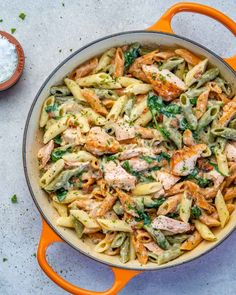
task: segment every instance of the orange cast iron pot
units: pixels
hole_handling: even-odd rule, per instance
[[[90,44],[79,50],[72,55],[59,66],[44,83],[34,101],[29,113],[25,129],[23,147],[23,156],[25,173],[28,185],[32,196],[39,210],[43,217],[43,225],[37,256],[39,264],[48,277],[54,281],[59,286],[72,294],[81,295],[97,295],[101,294],[106,295],[117,294],[127,283],[131,279],[143,271],[149,269],[154,270],[180,264],[191,260],[210,250],[218,244],[203,249],[201,253],[178,262],[174,262],[162,267],[138,267],[137,265],[129,267],[107,262],[105,259],[96,259],[91,253],[90,255],[81,249],[76,248],[71,241],[71,244],[63,233],[53,225],[45,208],[43,209],[40,203],[42,198],[46,198],[37,186],[37,174],[31,170],[34,164],[30,162],[36,162],[36,154],[31,150],[33,145],[40,140],[35,136],[36,132],[41,103],[38,103],[38,99],[41,95],[45,98],[48,93],[46,89],[50,88],[48,84],[55,73],[62,79],[65,74],[72,70],[71,64],[67,66],[71,59],[75,58],[77,54],[86,51],[85,60],[95,55],[89,49],[103,40],[111,39],[114,41],[111,47],[116,45],[114,40],[121,38],[123,40],[127,36],[127,42],[135,41],[138,36],[142,35],[145,42],[146,36],[154,34],[158,35],[158,40],[176,38],[180,44],[182,41],[184,46],[184,42],[201,49],[204,56],[208,51],[208,55],[214,55],[214,59],[221,63],[226,68],[231,79],[235,83],[236,76],[234,70],[236,70],[236,56],[222,60],[222,59],[202,46],[190,40],[175,35],[171,27],[171,21],[174,15],[180,12],[194,12],[206,15],[220,22],[226,27],[236,36],[236,25],[234,21],[222,13],[210,7],[195,3],[186,3],[182,2],[169,8],[159,20],[146,31],[138,31],[121,33],[106,37]],[[103,292],[95,292],[83,289],[71,284],[54,271],[48,263],[46,259],[46,251],[50,244],[57,242],[65,242],[71,245],[79,251],[101,262],[111,265],[114,275],[114,282],[111,288]],[[234,222],[220,237],[219,242],[231,233],[236,226]],[[100,48],[101,53],[107,48]],[[31,160],[29,154],[34,154]],[[76,63],[78,64],[84,60],[80,60]],[[41,200],[36,196],[40,194]],[[38,168],[35,165],[34,171]],[[33,138],[31,143],[29,138]],[[59,70],[64,67],[62,72]],[[34,120],[36,123],[32,126]]]

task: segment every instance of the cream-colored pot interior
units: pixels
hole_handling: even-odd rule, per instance
[[[84,47],[76,52],[55,69],[49,77],[44,83],[37,95],[31,108],[26,125],[23,147],[24,161],[26,176],[31,193],[34,200],[41,213],[54,230],[69,244],[79,251],[93,258],[105,263],[119,267],[134,269],[158,269],[180,264],[188,261],[199,256],[213,248],[232,232],[236,224],[236,211],[234,211],[229,222],[223,230],[219,229],[214,232],[218,238],[216,242],[203,242],[194,250],[183,255],[171,262],[162,266],[158,266],[150,261],[147,265],[142,266],[136,261],[131,261],[124,265],[120,263],[118,257],[95,253],[92,245],[88,242],[84,242],[78,239],[74,231],[69,229],[63,228],[56,225],[56,220],[57,214],[54,208],[50,204],[47,195],[40,188],[38,184],[39,176],[38,169],[37,152],[41,145],[41,135],[38,129],[38,124],[41,108],[44,100],[49,94],[49,90],[51,86],[60,84],[68,73],[78,65],[91,58],[102,53],[109,48],[125,44],[129,44],[135,42],[139,42],[142,44],[152,44],[156,46],[160,45],[170,47],[184,47],[200,55],[207,57],[210,61],[210,63],[218,67],[225,78],[235,86],[235,72],[231,69],[220,59],[206,49],[183,38],[171,35],[156,32],[138,31],[113,35],[94,42]]]

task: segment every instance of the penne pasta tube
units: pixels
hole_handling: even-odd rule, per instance
[[[107,219],[97,218],[97,220],[99,224],[103,229],[111,231],[117,231],[128,232],[132,232],[132,229],[130,225],[124,221],[122,220],[111,220]]]
[[[219,190],[215,198],[215,204],[218,214],[221,226],[221,228],[223,228],[229,220],[230,215],[227,207],[223,196],[220,190]]]
[[[58,226],[66,227],[70,228],[74,228],[74,225],[73,218],[71,215],[67,217],[62,216],[64,217],[61,217],[57,218],[56,222]]]
[[[41,128],[45,126],[49,118],[49,116],[46,110],[47,107],[52,106],[53,106],[55,101],[55,97],[53,96],[51,96],[47,98],[44,102],[41,112],[40,120],[39,125]]]
[[[198,220],[194,220],[193,222],[197,230],[203,239],[207,240],[208,241],[216,241],[217,239],[216,237],[211,231],[208,227],[208,226],[204,224]]]
[[[49,127],[44,134],[43,139],[43,143],[45,144],[49,142],[52,139],[64,131],[68,128],[68,121],[70,117],[71,116],[67,115],[58,120]]]
[[[75,81],[68,78],[65,78],[64,81],[66,85],[71,92],[73,96],[77,101],[78,99],[80,103],[80,101],[85,101],[85,100],[81,92],[81,88],[80,87]]]
[[[58,214],[62,217],[67,217],[68,215],[68,213],[67,206],[63,204],[57,203],[59,202],[52,201],[53,207],[57,210]]]
[[[40,179],[40,185],[41,187],[45,187],[63,170],[64,166],[64,160],[62,159],[60,159],[52,165],[43,175]]]
[[[137,184],[135,188],[132,192],[133,195],[142,196],[142,195],[146,195],[154,193],[158,191],[162,188],[162,184],[159,182],[153,182],[149,183],[141,183]]]
[[[82,210],[76,209],[78,210],[70,210],[70,214],[80,221],[86,228],[92,229],[96,229],[100,227],[98,223],[97,223],[95,219],[91,218],[88,214],[88,213]]]

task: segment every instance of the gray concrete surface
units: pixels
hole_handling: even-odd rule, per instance
[[[9,32],[12,27],[17,29],[15,35],[24,47],[26,58],[26,65],[24,73],[19,83],[10,90],[0,93],[0,245],[0,294],[11,295],[45,294],[49,295],[62,294],[67,294],[47,278],[41,270],[34,255],[36,251],[41,229],[41,219],[28,191],[23,173],[21,152],[23,131],[27,114],[34,97],[40,86],[53,69],[65,58],[70,54],[70,49],[75,50],[95,39],[116,32],[128,30],[143,29],[154,23],[168,7],[177,1],[135,0],[129,1],[125,0],[113,1],[74,0],[50,1],[43,0],[33,1],[1,0],[0,5],[0,17],[3,21],[0,25],[0,30],[5,30]],[[199,259],[182,266],[157,272],[145,272],[134,279],[122,290],[121,295],[151,295],[155,294],[168,295],[205,295],[212,294],[231,295],[236,294],[236,253],[235,249],[236,241],[236,233],[234,233],[216,249]],[[55,270],[68,280],[85,288],[96,290],[104,290],[112,284],[112,274],[108,267],[101,265],[78,253],[65,244],[52,245],[48,252],[48,258]],[[203,44],[222,56],[229,56],[236,53],[236,40],[223,26],[203,16],[188,14],[181,14],[174,18],[173,25],[176,33],[193,39]],[[213,6],[236,20],[236,0],[209,0],[197,2]],[[11,204],[11,196],[16,193],[18,198],[18,204]],[[24,21],[18,20],[18,14],[23,11],[27,16]],[[4,257],[8,260],[3,262]]]

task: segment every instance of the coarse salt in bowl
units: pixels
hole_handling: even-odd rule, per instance
[[[19,79],[23,71],[24,65],[24,53],[22,48],[19,42],[11,35],[5,32],[0,31],[0,91],[5,90],[14,85]]]

